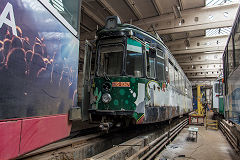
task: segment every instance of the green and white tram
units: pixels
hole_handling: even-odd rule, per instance
[[[135,26],[128,24],[122,24],[117,16],[107,18],[105,27],[97,31],[96,52],[96,60],[94,70],[94,76],[91,82],[90,97],[90,110],[89,108],[90,120],[93,122],[101,122],[104,129],[114,125],[121,123],[122,125],[131,123],[138,124],[160,122],[192,111],[192,89],[191,84],[180,67],[177,62],[161,39],[154,36]],[[87,52],[85,62],[85,72],[90,69],[86,65],[90,63],[91,56],[90,52]],[[85,76],[90,77],[85,74]]]

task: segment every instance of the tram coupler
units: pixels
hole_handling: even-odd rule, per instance
[[[108,131],[113,125],[114,124],[110,122],[106,122],[104,123],[100,123],[99,128],[103,131],[108,132]]]

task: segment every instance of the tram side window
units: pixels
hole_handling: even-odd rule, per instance
[[[192,92],[191,83],[189,83],[189,96],[192,97]]]
[[[214,89],[215,87],[215,93],[219,93],[219,83],[215,83]]]
[[[155,57],[153,49],[150,49],[146,48],[147,62],[147,77],[155,79],[156,78],[155,69]]]
[[[183,75],[182,79],[183,77],[182,82],[182,90],[184,93],[185,87],[185,77]]]
[[[184,92],[187,96],[187,83],[185,78],[184,80],[184,84],[185,88],[184,87]]]
[[[168,62],[168,51],[167,53],[165,49],[164,51],[165,63],[165,69],[164,67],[165,73],[165,77],[168,82],[170,82],[169,79],[169,69],[168,65],[169,67]]]
[[[238,22],[235,32],[234,39],[235,53],[235,61],[236,67],[239,66],[240,62],[240,38],[239,40],[240,32],[240,26]]]
[[[221,80],[220,81],[216,81],[218,82],[214,84],[214,89],[215,93],[219,94],[220,95],[224,94],[222,92],[222,86],[223,88]]]
[[[181,72],[179,72],[179,80],[180,90],[183,91],[183,78]]]
[[[180,70],[178,73],[179,81],[179,89],[182,90],[182,82],[181,84],[182,78]]]
[[[228,78],[227,79],[228,75],[227,60],[227,51],[226,49],[223,55],[223,67],[224,71],[223,69],[224,80],[226,84],[227,84],[227,80]],[[229,92],[228,91],[227,85],[225,85],[224,86],[224,93],[225,95]]]
[[[185,89],[185,79],[183,75],[182,77],[182,90],[184,93]]]
[[[230,40],[228,44],[228,62],[229,74],[233,71],[234,67],[233,62],[233,48],[232,41],[232,37],[231,35]]]
[[[223,85],[221,81],[219,83],[219,91],[220,95],[223,95]]]
[[[187,95],[190,96],[191,96],[191,89],[190,91],[191,88],[189,82],[187,82]]]
[[[174,67],[171,61],[169,59],[169,72],[170,84],[174,85]]]
[[[174,70],[175,74],[174,72],[175,78],[175,83],[174,81],[176,88],[179,88],[179,80],[178,71],[176,67],[174,67]]]
[[[192,84],[190,82],[189,87],[190,93],[190,97],[192,97]]]
[[[158,50],[157,49],[156,63],[156,67],[157,77],[159,81],[164,81],[165,79],[165,68],[164,61],[165,63],[164,59],[164,56],[162,51]]]
[[[127,41],[127,48],[126,65],[126,71],[127,75],[133,76],[136,77],[142,77],[143,75],[143,60],[142,45],[138,42],[134,40],[129,38]]]

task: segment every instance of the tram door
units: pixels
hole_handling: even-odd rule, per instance
[[[90,97],[91,79],[91,65],[92,57],[93,47],[90,42],[86,40],[85,43],[84,63],[83,70],[83,92],[82,109],[82,120],[85,121],[89,119],[88,108],[89,110],[90,104]]]

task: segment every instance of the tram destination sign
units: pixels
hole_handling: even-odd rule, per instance
[[[112,87],[130,87],[130,82],[112,82]]]

